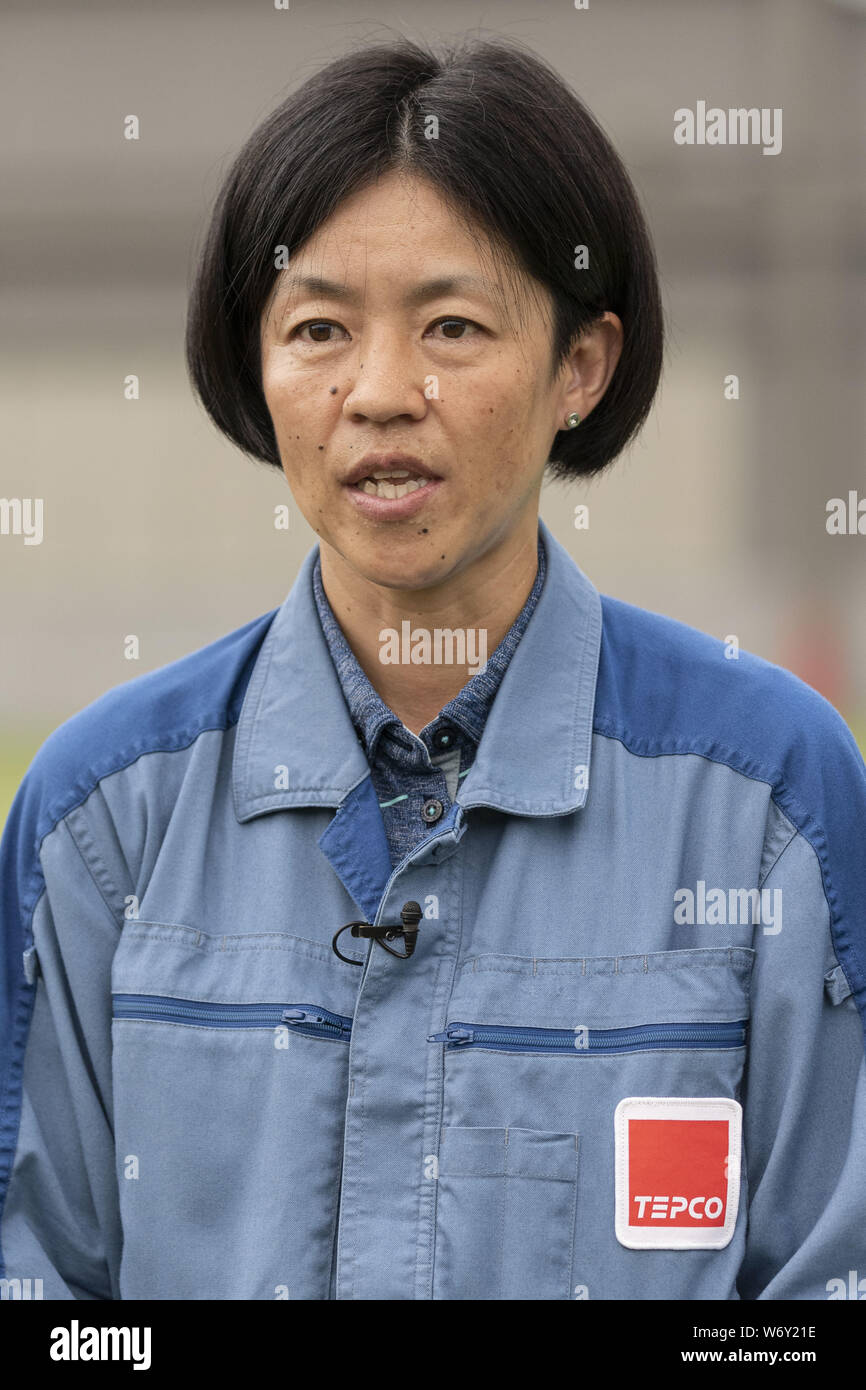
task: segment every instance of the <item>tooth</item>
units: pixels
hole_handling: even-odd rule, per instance
[[[412,477],[410,476],[407,482],[399,482],[395,483],[389,480],[374,481],[372,477],[361,480],[356,486],[369,495],[389,500],[395,500],[408,495],[424,486],[427,480]]]
[[[393,479],[401,477],[407,477],[411,476],[409,470],[401,469],[389,469],[385,470],[378,470],[368,475],[374,479]]]

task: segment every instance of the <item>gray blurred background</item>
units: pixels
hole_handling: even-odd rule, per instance
[[[247,460],[216,433],[189,392],[182,353],[187,290],[213,198],[235,152],[266,113],[317,67],[367,39],[448,37],[467,31],[518,36],[553,62],[593,111],[621,154],[641,196],[658,252],[670,336],[660,397],[639,441],[608,475],[590,485],[547,485],[542,516],[599,589],[699,627],[792,668],[835,703],[863,743],[866,721],[866,535],[828,535],[827,499],[866,494],[864,458],[864,131],[866,127],[866,6],[853,0],[595,0],[583,11],[570,0],[356,4],[346,0],[292,0],[286,11],[265,0],[177,0],[147,3],[22,2],[2,4],[2,451],[0,496],[44,498],[44,542],[28,546],[21,535],[0,535],[2,682],[0,686],[0,819],[31,755],[50,729],[109,688],[197,648],[281,603],[314,537],[293,505],[289,532],[274,530],[273,506],[291,500],[283,475]],[[676,145],[673,112],[703,100],[708,106],[783,108],[782,152],[770,157],[757,146]],[[590,529],[576,532],[571,518],[578,502],[590,504]],[[124,377],[140,376],[140,400],[124,400]],[[123,139],[123,119],[139,116],[141,139]],[[124,659],[124,638],[139,636],[140,660]],[[740,400],[725,400],[724,378],[739,376]]]

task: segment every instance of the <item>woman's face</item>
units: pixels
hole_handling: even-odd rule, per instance
[[[581,408],[572,392],[575,371],[567,365],[552,382],[550,301],[546,289],[523,277],[526,305],[522,323],[510,284],[501,285],[510,315],[497,298],[489,263],[429,183],[391,173],[344,201],[281,272],[262,320],[262,381],[284,471],[296,502],[312,529],[358,574],[375,583],[401,589],[431,588],[448,581],[497,547],[535,536],[539,488],[552,441],[568,410]],[[372,473],[391,475],[392,481],[368,480]]]

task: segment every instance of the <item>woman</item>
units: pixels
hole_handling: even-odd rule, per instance
[[[125,1299],[824,1299],[848,1269],[864,1269],[864,1059],[860,1012],[866,1008],[866,769],[840,716],[792,675],[703,634],[599,593],[537,517],[541,478],[596,474],[618,456],[646,419],[660,378],[664,330],[653,254],[633,187],[597,123],[551,69],[514,43],[459,44],[441,57],[402,41],[340,59],[306,83],[254,132],[223,185],[196,277],[187,336],[192,381],[213,420],[244,452],[284,471],[297,505],[319,538],[282,605],[200,651],[111,691],[51,735],[17,795],[3,843],[3,933],[10,1009],[4,1044],[2,1248],[8,1279],[42,1278],[45,1297]]]

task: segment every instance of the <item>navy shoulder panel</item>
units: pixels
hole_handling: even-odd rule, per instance
[[[177,660],[113,688],[60,725],[43,743],[30,765],[13,802],[4,831],[0,899],[4,921],[28,922],[42,885],[37,849],[45,835],[72,809],[83,802],[103,778],[129,765],[144,753],[176,750],[189,745],[206,729],[226,729],[236,722],[256,657],[275,613],[275,609],[213,642]]]
[[[602,595],[603,629],[594,724],[595,732],[616,739],[638,756],[696,753],[770,785],[774,800],[815,850],[820,864],[836,954],[866,1025],[866,766],[848,726],[830,703],[792,673],[746,651],[731,659],[725,643],[678,621]]]
[[[145,752],[178,750],[191,744],[204,730],[229,728],[237,721],[254,662],[275,613],[275,609],[192,653],[113,688],[59,726],[38,750],[27,775],[39,783],[43,825],[42,834],[88,796],[102,778],[129,765]]]

